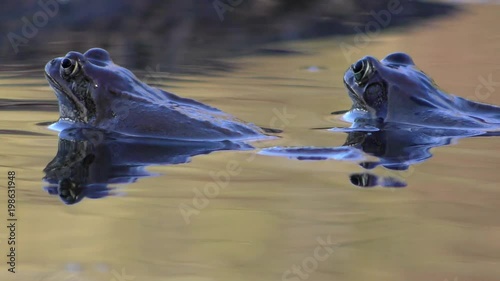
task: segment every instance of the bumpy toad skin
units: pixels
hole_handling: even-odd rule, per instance
[[[344,84],[353,103],[352,109],[346,114],[346,119],[354,122],[361,119],[368,120],[375,120],[379,123],[399,123],[424,126],[434,128],[465,128],[469,129],[478,128],[498,128],[500,124],[500,107],[471,101],[441,91],[432,79],[418,69],[410,56],[403,53],[393,53],[380,61],[373,57],[366,56],[351,66],[344,75]]]
[[[214,108],[193,100],[179,97],[175,95],[150,86],[142,82],[130,71],[113,63],[108,52],[99,48],[93,48],[83,54],[73,51],[62,57],[56,58],[47,63],[45,69],[45,75],[50,85],[54,90],[59,102],[60,122],[70,126],[79,127],[93,127],[132,136],[175,139],[216,141],[223,140],[242,140],[262,138],[266,136],[259,127],[241,121],[232,116]]]

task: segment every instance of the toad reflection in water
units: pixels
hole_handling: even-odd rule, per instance
[[[250,145],[226,141],[216,142],[179,141],[126,137],[121,136],[95,129],[83,128],[64,129],[59,136],[59,143],[57,155],[49,162],[44,170],[45,174],[44,181],[50,184],[44,188],[48,193],[59,196],[65,204],[74,204],[79,202],[84,198],[101,198],[118,193],[110,185],[132,183],[142,177],[153,176],[144,167],[151,165],[162,165],[186,163],[194,156],[220,150],[238,150],[251,149]]]
[[[362,59],[350,67],[344,75],[344,84],[353,103],[352,108],[343,115],[344,120],[352,122],[352,126],[348,128],[334,128],[330,131],[349,133],[344,146],[354,149],[346,157],[345,153],[333,148],[311,147],[304,148],[282,147],[275,147],[262,150],[261,154],[280,156],[304,160],[331,159],[357,161],[366,171],[353,174],[349,177],[353,184],[364,187],[380,186],[393,187],[402,187],[407,185],[403,180],[392,177],[379,177],[367,171],[379,166],[392,170],[401,171],[408,170],[410,166],[424,161],[431,157],[430,148],[456,143],[459,138],[496,136],[500,136],[500,107],[471,101],[440,91],[434,81],[416,67],[411,57],[403,53],[393,53],[381,61],[369,56]],[[351,157],[355,150],[366,156],[363,160]],[[368,161],[368,156],[376,156],[378,161]]]

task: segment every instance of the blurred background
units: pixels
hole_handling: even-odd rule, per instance
[[[255,52],[263,43],[287,41],[357,33],[355,27],[363,28],[366,23],[373,19],[371,12],[386,10],[389,4],[394,4],[396,13],[391,13],[387,24],[381,25],[381,29],[417,24],[425,19],[452,13],[457,8],[449,4],[424,1],[316,0],[258,0],[254,1],[240,0],[180,0],[158,1],[154,0],[134,1],[112,0],[108,1],[90,0],[23,0],[19,1],[6,1],[2,4],[0,32],[5,35],[0,38],[0,51],[4,60],[29,61],[36,64],[41,56],[63,55],[67,50],[83,51],[96,46],[106,48],[126,66],[139,69],[161,62],[165,63],[170,71],[179,71],[178,65],[193,65],[224,70],[224,65],[218,65],[214,59],[220,57],[227,57]]]

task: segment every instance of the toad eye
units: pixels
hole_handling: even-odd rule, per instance
[[[67,58],[64,58],[61,63],[61,68],[62,74],[66,77],[72,77],[76,75],[79,71],[80,68],[78,62],[75,60]]]
[[[374,72],[372,66],[367,59],[362,59],[357,62],[351,66],[352,71],[354,75],[354,79],[358,85],[360,85],[366,83]]]

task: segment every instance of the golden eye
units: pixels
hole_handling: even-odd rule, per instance
[[[68,58],[64,58],[61,63],[61,68],[64,74],[67,76],[71,77],[76,75],[80,69],[80,67],[77,61]]]

